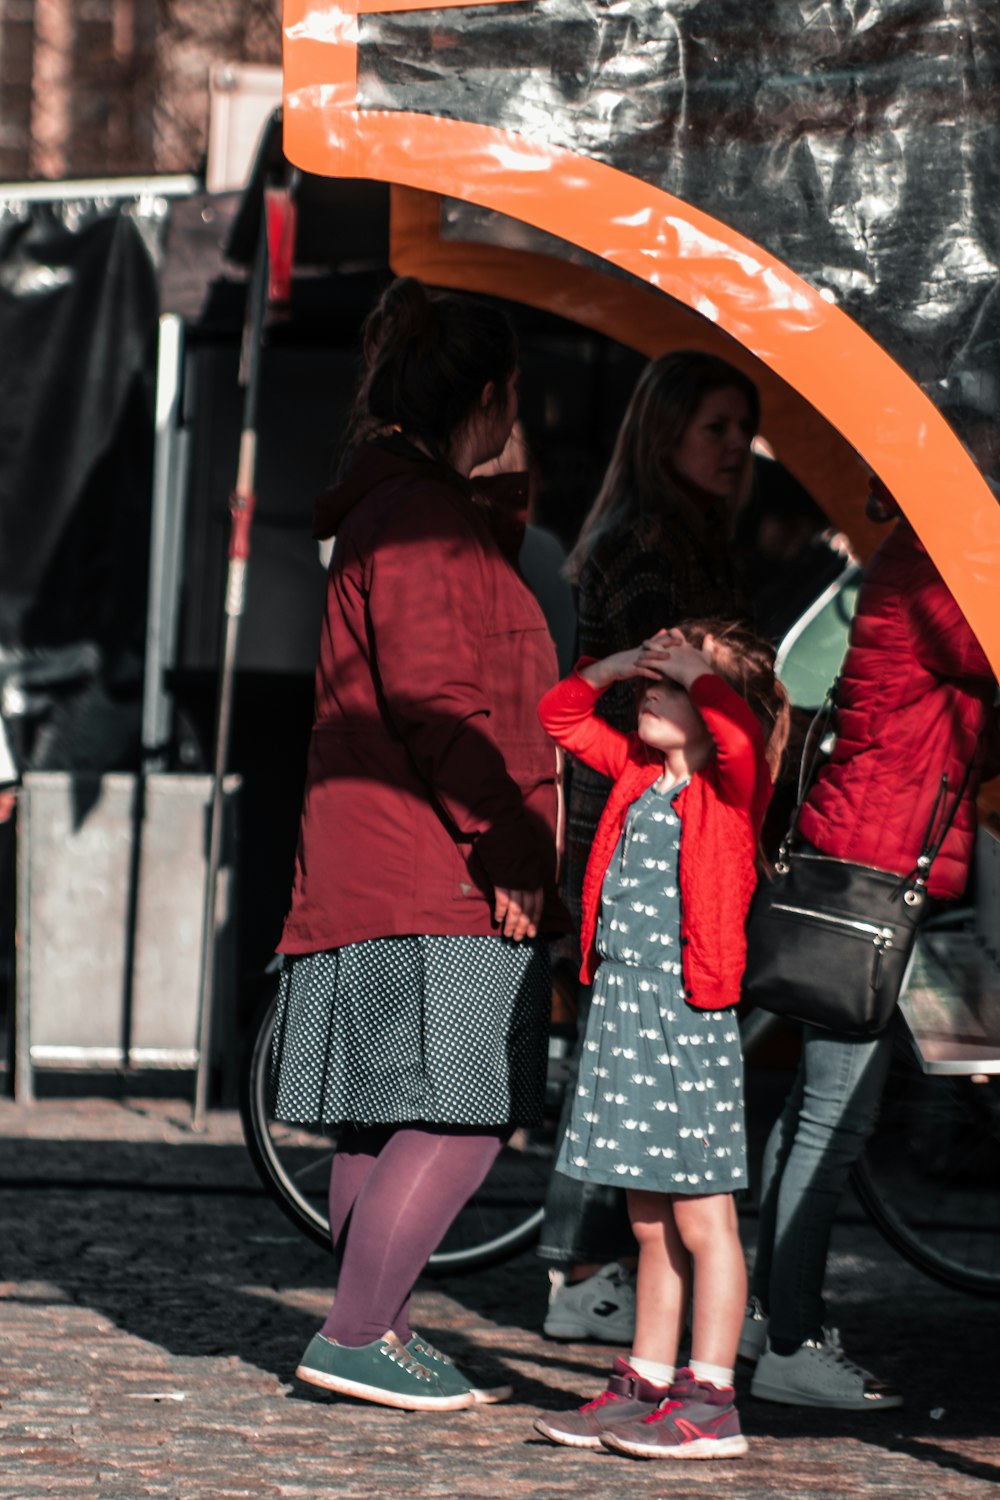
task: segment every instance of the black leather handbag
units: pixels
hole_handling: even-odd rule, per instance
[[[807,734],[797,802],[788,834],[775,862],[771,878],[761,878],[747,924],[747,964],[743,987],[745,999],[766,1010],[846,1036],[875,1036],[889,1024],[905,981],[919,925],[927,913],[926,878],[964,794],[969,774],[948,808],[948,776],[943,775],[916,865],[906,877],[827,856],[810,846],[796,844],[797,820],[812,778],[824,723],[830,722],[833,692]],[[810,760],[806,755],[811,740],[816,747]]]

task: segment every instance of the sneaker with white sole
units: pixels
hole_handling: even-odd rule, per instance
[[[768,1330],[768,1318],[758,1298],[751,1296],[747,1303],[737,1351],[737,1359],[753,1366],[758,1362],[766,1347]]]
[[[821,1340],[809,1339],[788,1355],[777,1354],[768,1342],[756,1366],[750,1389],[752,1397],[781,1404],[852,1411],[864,1411],[895,1408],[903,1404],[902,1396],[872,1374],[848,1358],[841,1345],[838,1330],[826,1327]]]
[[[709,1382],[697,1380],[689,1368],[678,1372],[667,1397],[652,1413],[610,1427],[602,1434],[601,1442],[604,1447],[633,1457],[684,1460],[708,1460],[740,1458],[746,1455],[749,1445],[741,1430],[732,1387],[718,1387]]]
[[[415,1358],[390,1329],[381,1338],[361,1347],[344,1346],[317,1333],[310,1342],[295,1373],[300,1380],[327,1390],[399,1409],[420,1411],[465,1409],[477,1404],[472,1389],[446,1389],[427,1363]]]
[[[545,1336],[556,1340],[588,1340],[630,1346],[634,1331],[636,1301],[635,1274],[613,1261],[588,1278],[568,1285],[563,1271],[554,1268],[549,1271],[550,1293],[543,1329]]]
[[[601,1449],[603,1436],[612,1426],[640,1418],[655,1411],[668,1394],[669,1386],[654,1384],[638,1374],[623,1357],[617,1357],[614,1362],[607,1388],[597,1397],[578,1408],[539,1416],[533,1423],[535,1430],[555,1444],[578,1448]]]
[[[424,1336],[414,1331],[406,1345],[406,1350],[419,1362],[424,1365],[436,1376],[441,1387],[447,1394],[458,1393],[470,1393],[476,1405],[494,1404],[509,1399],[513,1392],[511,1385],[481,1386],[457,1366],[450,1356],[438,1349]]]

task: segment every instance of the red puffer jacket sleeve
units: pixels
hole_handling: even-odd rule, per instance
[[[481,653],[488,648],[489,622],[483,618],[490,596],[481,565],[482,543],[472,518],[464,522],[446,496],[441,499],[428,487],[418,505],[400,506],[388,521],[372,556],[368,598],[373,667],[383,705],[432,795],[459,836],[472,839],[483,867],[493,884],[516,889],[536,889],[545,877],[541,852],[518,786],[508,772],[504,755],[490,728],[491,707],[482,690]]]
[[[914,656],[926,670],[941,678],[980,680],[988,684],[995,680],[992,667],[953,597],[939,576],[935,575],[922,589],[904,595],[906,613]]]

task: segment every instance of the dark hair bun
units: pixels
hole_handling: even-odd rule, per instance
[[[423,284],[414,277],[402,277],[390,284],[366,322],[364,333],[364,356],[366,365],[371,366],[385,346],[390,346],[401,349],[410,344],[425,345],[432,339],[435,322],[435,308]]]
[[[478,406],[487,387],[492,385],[498,405],[506,400],[506,385],[517,364],[517,344],[514,332],[504,312],[484,301],[447,293],[430,294],[416,278],[406,277],[393,281],[367,319],[363,334],[364,370],[349,429],[347,449],[387,428],[395,428],[427,445],[437,456],[447,459],[454,438]]]

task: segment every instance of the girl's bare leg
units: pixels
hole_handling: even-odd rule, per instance
[[[691,1284],[690,1257],[679,1236],[673,1213],[674,1198],[666,1194],[628,1189],[627,1194],[629,1215],[639,1250],[637,1274],[637,1299],[636,1322],[632,1353],[636,1358],[670,1366],[675,1365]]]
[[[672,1200],[676,1231],[681,1242],[692,1258],[694,1270],[693,1300],[692,1359],[729,1369],[734,1367],[747,1296],[747,1278],[734,1201],[731,1193],[697,1197],[676,1197]]]

